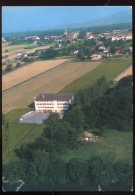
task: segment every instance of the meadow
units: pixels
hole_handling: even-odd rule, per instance
[[[9,112],[5,115],[6,119],[9,123],[9,125],[8,129],[5,129],[3,126],[2,133],[2,158],[3,164],[7,164],[9,161],[18,159],[17,158],[17,156],[15,154],[15,149],[20,147],[21,145],[22,144],[27,143],[31,143],[38,137],[42,134],[43,130],[45,127],[44,125],[28,124],[23,124],[19,123],[19,118],[24,114],[30,111],[30,109],[26,108],[23,109],[13,110]]]
[[[131,57],[127,58],[114,58],[116,57],[105,60],[102,60],[102,64],[100,66],[93,70],[88,72],[88,73],[81,77],[75,80],[66,86],[60,91],[63,92],[76,92],[81,89],[85,88],[94,84],[97,80],[98,79],[102,76],[106,76],[107,80],[110,81],[124,70],[131,64],[132,64],[132,60]]]
[[[73,151],[69,151],[63,155],[63,159],[67,162],[72,158],[80,158],[83,160],[87,160],[91,157],[97,155],[101,156],[107,154],[114,154],[115,158],[114,160],[116,161],[123,160],[125,159],[127,162],[132,163],[133,149],[133,135],[132,131],[125,132],[121,131],[113,130],[107,129],[109,130],[105,130],[101,131],[102,137],[98,142],[90,143],[92,142],[87,142],[82,146],[78,149],[72,150]]]

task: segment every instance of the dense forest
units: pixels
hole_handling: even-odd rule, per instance
[[[62,186],[65,186],[71,190],[74,190],[76,186],[82,189],[88,186],[97,186],[100,184],[103,188],[105,190],[118,186],[124,190],[130,190],[132,185],[132,165],[125,160],[117,161],[114,160],[115,158],[114,154],[104,154],[103,156],[99,156],[96,154],[87,160],[82,160],[81,158],[72,158],[67,162],[62,159],[62,155],[67,151],[80,148],[79,147],[85,143],[80,141],[78,138],[85,130],[92,129],[96,129],[98,133],[102,134],[102,129],[115,129],[119,131],[131,131],[132,127],[132,76],[127,76],[119,81],[115,86],[111,87],[105,77],[101,77],[94,85],[78,92],[75,96],[75,102],[65,114],[62,120],[59,119],[59,115],[54,113],[50,115],[48,122],[41,137],[37,138],[35,142],[23,145],[15,151],[19,159],[15,161],[3,166],[3,175],[13,183],[19,179],[23,179],[27,185],[25,185],[27,190],[54,190],[63,189]]]

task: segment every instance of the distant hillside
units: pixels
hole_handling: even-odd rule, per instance
[[[97,17],[96,19],[90,20],[87,22],[82,23],[78,23],[70,25],[68,26],[71,27],[83,27],[98,26],[96,25],[100,26],[101,24],[101,26],[105,25],[116,24],[128,23],[132,23],[132,12],[127,10],[127,11],[120,12],[106,17],[99,17],[101,18]]]

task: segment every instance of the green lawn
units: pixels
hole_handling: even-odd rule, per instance
[[[103,138],[98,142],[93,143],[87,142],[81,147],[78,149],[71,151],[70,151],[63,155],[63,159],[67,162],[72,158],[75,157],[80,158],[83,160],[89,159],[91,156],[98,155],[109,154],[113,153],[116,159],[114,160],[122,160],[124,159],[129,162],[132,162],[133,150],[132,151],[133,143],[133,135],[131,131],[126,132],[122,132],[115,130],[104,130],[102,134],[102,136]]]
[[[132,60],[130,56],[127,58],[121,58],[123,57],[116,58],[114,57],[106,60],[102,60],[102,64],[98,66],[98,67],[91,71],[86,74],[78,79],[74,81],[61,90],[61,92],[76,92],[81,89],[85,88],[94,84],[97,80],[98,79],[102,76],[105,75],[108,81],[113,79],[116,76],[122,72],[128,65],[132,64]]]
[[[41,135],[45,126],[41,124],[42,125],[32,124],[22,124],[18,123],[20,116],[21,116],[30,110],[30,109],[25,108],[23,109],[19,109],[13,110],[7,113],[6,114],[6,118],[8,119],[9,123],[9,127],[6,133],[4,127],[2,130],[2,148],[3,154],[2,156],[3,160],[3,164],[5,164],[12,160],[14,160],[17,158],[14,152],[15,149],[21,146],[21,144],[34,142],[33,141]],[[5,132],[7,135],[8,136],[5,136]]]
[[[7,118],[8,122],[13,123],[19,122],[20,117],[26,113],[32,110],[29,108],[21,108],[19,109],[15,109],[10,111],[5,114],[6,116],[6,120]]]

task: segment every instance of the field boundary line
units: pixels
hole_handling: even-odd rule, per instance
[[[57,67],[50,68],[50,69],[38,74],[39,75],[36,75],[22,82],[15,85],[4,90],[1,91],[4,92],[5,92],[13,88],[25,83],[33,79],[33,78],[37,78],[36,77],[41,75],[45,73],[46,71],[46,73],[51,71],[59,67],[69,63],[73,61],[73,59],[71,59],[67,61],[56,66]]]

